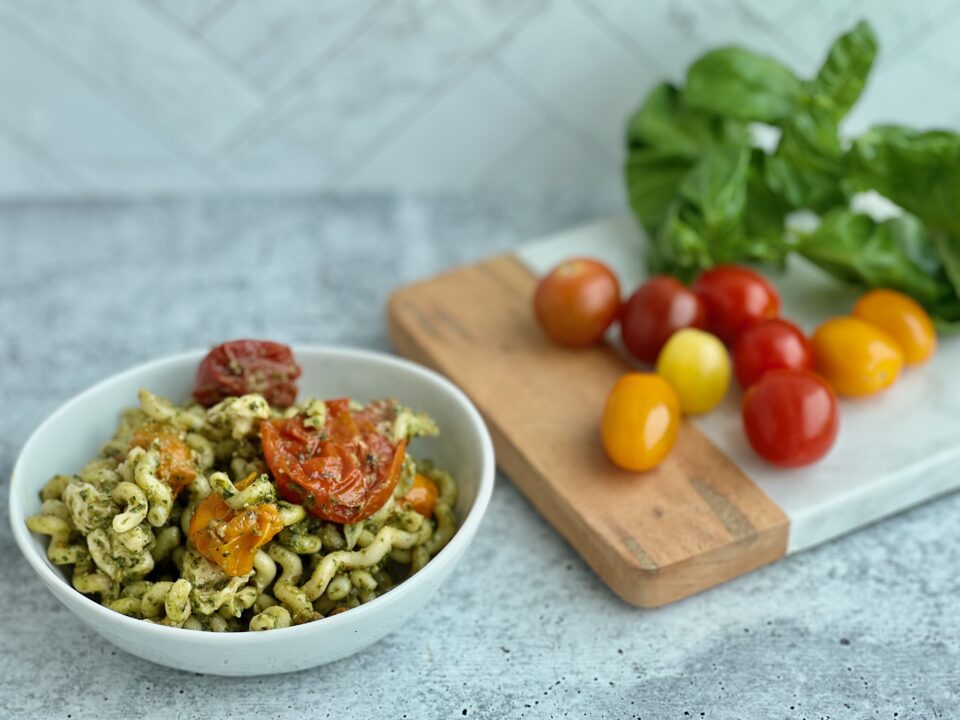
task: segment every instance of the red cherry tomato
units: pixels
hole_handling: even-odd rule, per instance
[[[288,501],[303,505],[314,516],[337,523],[355,523],[372,515],[384,505],[393,492],[399,479],[405,453],[406,441],[394,443],[376,431],[377,424],[392,417],[394,406],[389,400],[373,403],[357,413],[352,412],[346,399],[326,401],[327,415],[324,427],[317,429],[305,426],[301,415],[291,418],[262,421],[260,426],[264,455],[281,496]]]
[[[284,407],[294,404],[297,393],[296,379],[302,374],[289,346],[273,342],[256,340],[235,340],[220,345],[212,349],[199,365],[193,393],[195,399],[202,405],[209,407],[228,397],[258,392],[272,405]]]
[[[706,328],[706,316],[704,307],[698,296],[674,278],[666,276],[655,276],[639,287],[624,305],[621,316],[621,334],[625,347],[642,362],[654,364],[663,346],[675,331],[691,327],[701,329]]]
[[[814,373],[802,370],[776,369],[767,372],[744,395],[742,413],[744,428],[749,442],[758,455],[772,464],[788,467],[807,465],[823,457],[835,442],[839,425],[836,395],[828,384]]]
[[[705,305],[707,314],[707,329],[729,345],[733,344],[738,334],[749,325],[760,319],[777,317],[781,303],[777,291],[767,280],[757,273],[745,267],[726,265],[716,267],[703,272],[693,284],[693,289]]]
[[[572,347],[583,347],[599,341],[619,313],[621,300],[619,283],[615,274],[603,263],[588,258],[575,258],[563,262],[538,282],[534,298],[534,311],[539,324],[550,338],[559,344]]]
[[[775,318],[757,322],[741,332],[735,343],[733,359],[736,377],[742,388],[747,389],[759,380],[762,375],[769,370],[780,368],[800,370],[814,370],[813,350],[811,343],[800,329],[792,323],[783,319]]]

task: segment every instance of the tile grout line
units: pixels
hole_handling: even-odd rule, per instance
[[[908,33],[889,49],[887,56],[884,62],[884,66],[892,66],[903,59],[920,50],[924,40],[929,38],[930,34],[941,27],[942,25],[951,21],[960,13],[960,4],[953,4],[919,27]],[[912,43],[907,47],[906,46],[908,42]]]
[[[374,138],[355,152],[350,160],[337,164],[324,178],[324,182],[329,182],[332,176],[340,173],[343,179],[348,179],[395,142],[404,131],[413,126],[448,93],[479,70],[497,51],[530,23],[539,11],[531,0],[526,9],[522,11],[490,41],[477,48],[462,59],[457,68],[431,88],[378,132]]]
[[[615,160],[614,156],[601,144],[599,140],[572,121],[537,90],[529,85],[523,78],[498,57],[493,56],[489,66],[492,72],[534,107],[539,110],[544,117],[585,151],[598,157],[605,157],[610,160]]]
[[[52,175],[63,188],[78,190],[83,190],[91,187],[91,182],[79,171],[71,166],[69,162],[55,156],[40,144],[8,125],[5,120],[0,119],[0,135],[9,139],[13,145],[19,149],[37,165],[43,168]]]
[[[595,0],[574,0],[580,8],[581,12],[596,28],[602,32],[622,50],[643,63],[649,63],[665,76],[669,75],[669,71],[656,58],[645,51],[627,32],[596,5]]]
[[[302,69],[279,87],[268,92],[261,106],[242,119],[220,142],[208,149],[207,156],[215,155],[221,161],[232,154],[262,128],[266,126],[284,104],[294,97],[312,78],[344,53],[369,30],[370,24],[367,20],[395,0],[373,0],[366,10],[352,22],[347,30],[328,46],[304,65]]]
[[[189,29],[201,37],[221,20],[232,7],[236,4],[236,0],[221,0],[217,4],[195,22]]]
[[[131,103],[121,91],[120,95],[124,99],[118,102],[117,95],[109,83],[104,81],[96,74],[76,64],[56,50],[33,29],[7,14],[0,13],[0,23],[22,40],[69,75],[73,76],[95,94],[137,126],[155,138],[170,152],[219,187],[223,185],[223,180],[215,168],[211,168],[185,146],[174,133],[161,124],[154,123],[148,114],[141,110],[136,102]]]
[[[187,24],[183,22],[150,0],[141,0],[140,5],[158,22],[179,33],[186,39],[208,60],[237,79],[253,94],[262,102],[266,89],[247,73],[245,69],[232,59],[225,55]],[[232,0],[219,6],[228,9],[232,4]],[[218,18],[222,17],[223,13],[219,13]]]

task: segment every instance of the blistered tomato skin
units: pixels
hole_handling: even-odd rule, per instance
[[[654,276],[639,287],[624,305],[621,317],[621,335],[624,345],[633,356],[642,361],[651,364],[655,363],[660,352],[672,334],[679,330],[691,327],[701,329],[706,328],[706,314],[702,302],[698,296],[674,278],[667,276]]]
[[[621,302],[619,282],[612,270],[601,262],[587,258],[574,258],[561,263],[539,281],[534,296],[534,310],[538,323],[550,339],[559,344],[570,347],[584,347],[598,342],[619,314]]]
[[[756,383],[765,372],[774,369],[814,370],[813,349],[809,339],[796,325],[783,319],[775,318],[756,322],[742,332],[735,343],[733,356],[735,373],[740,386],[745,389]]]
[[[759,456],[772,464],[784,467],[798,467],[810,464],[822,458],[834,445],[839,429],[839,419],[836,396],[828,384],[813,372],[785,369],[767,371],[744,395],[742,406],[742,422],[749,442]]]
[[[896,381],[903,366],[903,351],[893,338],[877,326],[855,317],[845,316],[831,319],[821,325],[814,333],[812,340],[816,371],[824,377],[838,394],[847,397],[863,397],[877,393],[892,385]]]
[[[729,387],[731,372],[731,364],[726,348],[718,338],[702,330],[687,328],[674,333],[662,350],[656,364],[657,373],[671,384],[677,394],[682,412],[686,414],[703,414],[715,408],[723,399]]]
[[[673,389],[663,378],[651,373],[629,373],[619,380],[609,394],[603,414],[601,429],[602,442],[608,456],[613,463],[623,469],[633,471],[646,471],[658,465],[672,449],[678,434],[680,419],[679,401]]]
[[[880,328],[890,335],[902,349],[905,364],[915,364],[925,362],[934,352],[937,345],[937,337],[935,328],[931,318],[917,302],[903,293],[886,289],[877,289],[864,294],[854,306],[853,315]]]
[[[721,265],[705,271],[695,280],[692,289],[703,300],[707,315],[707,329],[729,346],[733,344],[740,332],[756,321],[778,316],[780,308],[780,300],[776,289],[761,275],[745,267],[730,265]]]
[[[252,393],[259,393],[272,405],[286,407],[295,403],[297,392],[296,380],[302,372],[288,346],[270,341],[254,340],[234,340],[214,347],[198,366],[193,395],[202,406],[209,407],[227,398]]]

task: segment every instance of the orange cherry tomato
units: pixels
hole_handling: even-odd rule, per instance
[[[603,414],[601,429],[602,442],[608,456],[613,463],[626,470],[641,471],[653,468],[666,457],[676,441],[681,416],[679,399],[672,386],[659,375],[648,373],[628,373],[619,380],[609,394]]]
[[[130,441],[130,447],[155,448],[159,456],[159,464],[156,477],[170,485],[174,495],[195,480],[196,472],[190,448],[174,435],[166,432],[158,425],[150,423],[139,427],[134,432]]]
[[[188,535],[195,548],[204,557],[220,566],[228,576],[244,576],[252,570],[254,557],[258,549],[264,546],[283,529],[283,524],[276,506],[270,503],[262,503],[237,511],[231,509],[217,492],[213,492],[196,507],[189,525]],[[257,476],[253,473],[237,485],[238,489],[246,488]]]
[[[417,473],[414,478],[410,489],[400,500],[401,505],[406,505],[425,517],[431,517],[438,495],[438,488],[432,480],[424,475]]]
[[[583,347],[598,342],[619,313],[621,299],[619,283],[616,276],[609,267],[595,260],[584,258],[575,258],[563,262],[541,279],[536,289],[533,303],[536,317],[543,330],[551,339],[559,344],[572,347]]]
[[[905,364],[912,364],[924,362],[934,353],[937,343],[936,332],[931,318],[917,302],[905,294],[887,289],[877,289],[864,294],[855,305],[853,311],[854,316],[879,327],[890,335],[897,343],[903,352]]]
[[[871,395],[886,388],[895,382],[903,365],[903,352],[893,338],[877,326],[855,317],[846,316],[831,319],[821,325],[815,332],[812,339],[816,370],[824,377],[838,394],[851,397]]]

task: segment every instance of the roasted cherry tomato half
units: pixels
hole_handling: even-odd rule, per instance
[[[277,507],[271,503],[262,503],[239,510],[232,510],[218,492],[211,492],[196,508],[190,520],[188,534],[190,540],[201,555],[220,566],[228,576],[241,576],[250,573],[257,550],[269,543],[272,538],[284,528]],[[255,472],[236,485],[239,489],[244,489],[257,477]]]
[[[934,325],[929,315],[916,301],[903,293],[886,289],[877,289],[864,294],[854,306],[853,315],[882,329],[895,340],[903,352],[905,364],[922,363],[930,357],[936,349],[937,337]]]
[[[297,393],[296,379],[300,376],[301,370],[288,346],[273,342],[256,340],[235,340],[217,346],[202,360],[198,369],[193,394],[194,398],[203,406],[209,407],[228,397],[259,392],[271,405],[286,407],[294,403]]]
[[[834,444],[839,429],[839,421],[836,396],[828,384],[816,374],[804,370],[774,369],[765,373],[744,395],[742,407],[743,425],[750,444],[760,457],[773,464],[788,467],[807,465],[823,457]]]
[[[775,318],[756,322],[742,331],[735,342],[733,356],[735,373],[738,381],[742,388],[747,389],[761,378],[765,372],[774,369],[813,370],[814,364],[812,345],[802,331],[794,324],[784,319]]]
[[[130,439],[130,447],[152,448],[156,450],[159,458],[159,465],[157,469],[157,477],[169,485],[174,495],[195,480],[197,474],[192,452],[188,446],[174,435],[167,432],[159,425],[149,423],[136,428]]]
[[[609,458],[613,463],[626,470],[641,471],[655,467],[669,452],[675,443],[679,429],[680,413],[679,401],[674,390],[669,383],[658,375],[647,373],[629,373],[619,380],[609,394],[603,414],[601,432],[603,445]]]
[[[394,406],[389,400],[373,403],[355,413],[350,410],[349,399],[326,400],[327,413],[325,425],[319,429],[306,426],[302,417],[261,421],[260,428],[264,455],[281,496],[288,501],[302,505],[314,516],[337,523],[354,523],[367,518],[381,508],[392,494],[399,479],[405,454],[405,440],[395,444],[376,430],[377,423],[391,419]]]
[[[694,281],[693,289],[705,304],[707,316],[707,329],[728,345],[732,345],[741,331],[754,322],[763,319],[777,317],[780,307],[779,295],[773,286],[759,274],[745,267],[729,265],[721,265],[705,271]]]
[[[657,373],[669,382],[676,392],[682,412],[686,414],[700,414],[710,411],[723,400],[730,383],[731,363],[725,346],[714,335],[698,329],[688,328],[676,332],[667,342],[661,352],[656,365]]]
[[[850,397],[859,397],[874,394],[892,385],[898,377],[903,365],[903,351],[893,338],[877,326],[855,317],[846,316],[834,318],[822,324],[815,332],[812,339],[816,369],[830,384],[838,394]]]
[[[538,322],[548,337],[559,344],[571,347],[582,347],[598,342],[618,315],[621,303],[619,281],[610,268],[598,261],[585,258],[575,258],[563,262],[538,282],[533,302],[535,314]]]
[[[702,303],[698,296],[675,279],[667,276],[654,276],[638,288],[625,304],[621,314],[621,334],[624,345],[630,353],[643,362],[653,364],[667,341],[674,332],[689,327],[702,329],[706,328],[706,314]]]

